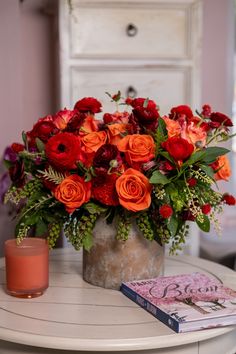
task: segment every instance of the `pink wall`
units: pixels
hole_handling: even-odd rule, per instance
[[[230,115],[232,114],[232,110],[234,70],[233,64],[234,46],[234,27],[235,17],[234,0],[203,0],[203,32],[202,63],[202,102],[211,104],[214,110],[223,112]]]
[[[0,0],[0,46],[1,50],[0,61],[0,86],[1,128],[0,151],[2,152],[6,145],[19,139],[22,130],[30,129],[33,123],[36,119],[49,113],[53,113],[55,109],[55,87],[53,87],[55,80],[55,72],[54,68],[56,35],[54,29],[53,22],[54,18],[51,15],[43,13],[43,10],[49,2],[50,6],[55,4],[54,0],[26,0],[22,2],[15,0]]]

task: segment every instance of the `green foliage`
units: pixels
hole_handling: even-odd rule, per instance
[[[64,174],[59,172],[55,170],[50,166],[49,166],[47,170],[38,170],[37,172],[42,175],[42,177],[49,181],[54,183],[58,185],[59,184],[65,179],[65,175]]]
[[[222,147],[209,147],[205,149],[205,154],[204,161],[206,164],[210,164],[214,162],[217,158],[218,157],[226,154],[231,151],[227,149]]]
[[[156,184],[160,184],[164,185],[170,183],[170,180],[164,175],[159,171],[157,170],[155,171],[154,171],[149,181],[151,182],[149,183]]]

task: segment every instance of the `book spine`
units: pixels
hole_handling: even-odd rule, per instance
[[[179,333],[180,329],[179,327],[179,323],[174,319],[164,312],[147,300],[128,287],[124,284],[122,284],[121,287],[121,292],[133,301],[146,310],[159,320],[176,332]]]

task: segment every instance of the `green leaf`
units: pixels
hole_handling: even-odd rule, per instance
[[[176,235],[178,228],[178,220],[174,217],[176,216],[172,215],[167,225],[167,227],[170,232],[172,237],[174,237]]]
[[[36,213],[29,216],[26,216],[25,219],[25,225],[35,225],[38,221],[40,217],[38,213]]]
[[[149,181],[151,182],[149,183],[156,184],[160,184],[164,185],[170,183],[169,179],[159,171],[154,171]]]
[[[173,164],[175,164],[175,162],[172,157],[171,157],[167,151],[159,151],[159,154],[168,160]]]
[[[7,160],[3,160],[3,162],[4,166],[8,169],[13,166],[13,163],[12,162]]]
[[[143,108],[147,108],[149,102],[149,98],[146,98],[143,104]]]
[[[229,152],[231,151],[227,149],[222,147],[210,147],[204,150],[206,154],[204,160],[205,163],[209,164],[214,162],[217,158],[218,157],[224,155]]]
[[[83,238],[82,242],[83,246],[87,252],[88,251],[91,249],[91,248],[93,244],[93,240],[92,235],[91,233],[86,233],[86,234]]]
[[[210,221],[208,217],[206,217],[208,216],[204,214],[202,215],[203,217],[203,222],[201,222],[197,219],[196,218],[196,222],[200,229],[205,232],[209,232],[210,230]]]
[[[45,149],[45,145],[42,140],[41,140],[38,138],[35,139],[36,145],[37,147],[39,152],[43,152]]]
[[[103,213],[107,211],[107,208],[103,207],[100,206],[94,203],[90,202],[91,203],[88,203],[84,205],[84,209],[86,209],[90,214],[94,214],[99,213],[97,214]]]
[[[165,121],[161,118],[159,118],[158,121],[158,129],[157,127],[158,133],[159,131],[164,138],[167,134],[166,125]]]
[[[27,146],[27,136],[25,132],[23,130],[22,135],[22,139],[25,145]]]
[[[35,236],[40,236],[44,235],[47,231],[48,230],[47,225],[41,218],[37,223],[36,225]]]
[[[197,151],[193,154],[191,156],[184,164],[185,166],[188,165],[188,166],[193,164],[198,161],[203,160],[206,155],[206,151],[204,150],[199,150],[201,151]]]
[[[200,165],[201,170],[205,172],[207,176],[208,176],[213,179],[214,177],[214,173],[213,169],[209,166],[205,165]]]

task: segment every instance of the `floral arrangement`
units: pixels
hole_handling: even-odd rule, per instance
[[[5,159],[11,181],[11,185],[5,196],[5,202],[11,201],[17,205],[17,214],[16,237],[20,240],[28,235],[32,228],[34,235],[41,236],[46,235],[50,246],[53,247],[62,230],[76,249],[83,247],[87,250],[91,248],[93,241],[92,231],[98,218],[102,216],[110,223],[117,222],[117,239],[125,241],[128,237],[130,225],[135,222],[146,239],[155,240],[161,244],[169,243],[171,252],[178,250],[185,241],[188,231],[188,221],[195,221],[202,231],[209,231],[211,222],[217,227],[217,213],[221,212],[225,204],[235,205],[235,198],[229,194],[221,194],[217,189],[217,180],[228,180],[230,176],[230,165],[226,154],[230,151],[224,147],[214,146],[232,137],[229,132],[232,122],[230,118],[220,112],[212,112],[210,105],[204,105],[201,112],[193,113],[190,107],[185,105],[173,107],[168,115],[161,116],[157,105],[153,100],[141,98],[122,98],[119,92],[113,96],[108,94],[116,106],[116,112],[103,114],[102,119],[98,119],[98,115],[102,110],[101,104],[96,98],[86,97],[78,101],[72,110],[64,109],[53,115],[49,115],[38,120],[31,130],[22,134],[23,143],[14,143],[6,150]]]

